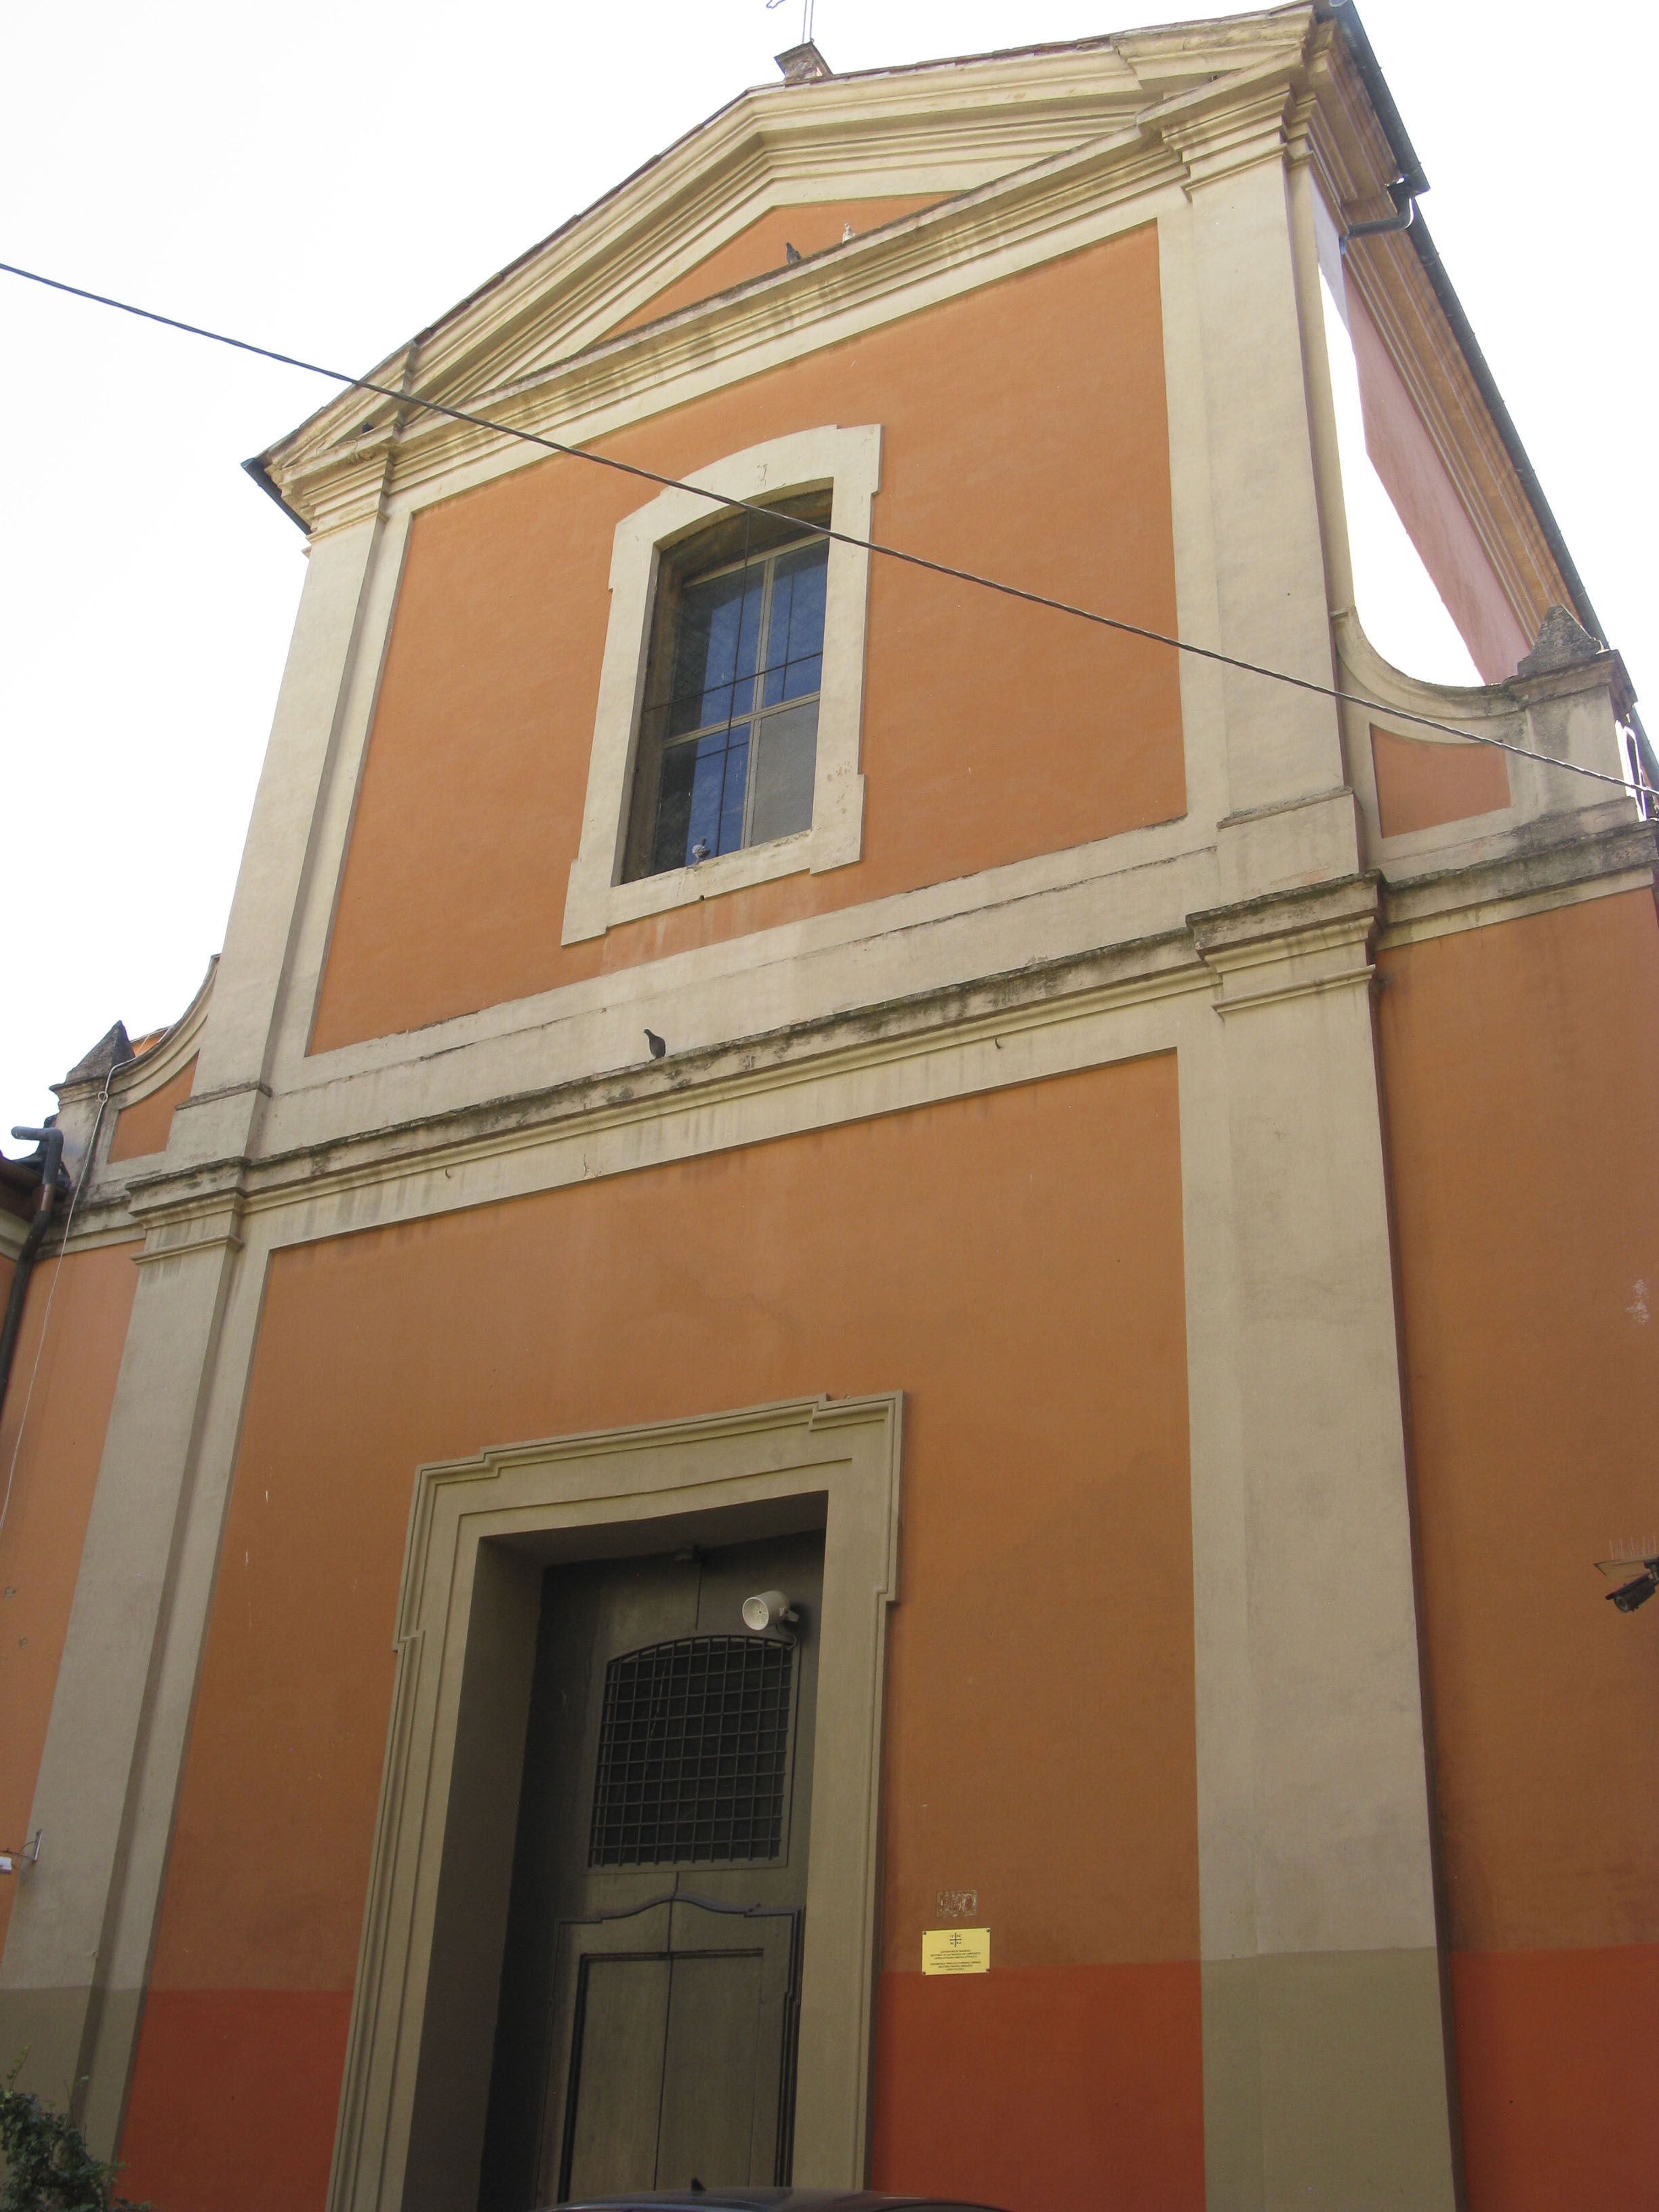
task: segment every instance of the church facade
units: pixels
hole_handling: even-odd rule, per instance
[[[223,951],[179,1022],[136,1052],[119,1028],[58,1087],[74,1216],[61,1203],[30,1275],[0,1442],[15,1474],[4,1527],[1,2059],[76,2111],[160,2212],[514,2212],[601,2188],[773,2180],[956,2195],[1012,2208],[1552,2209],[1583,2189],[1659,2207],[1659,1776],[1650,1745],[1659,1615],[1609,1607],[1596,1564],[1658,1551],[1659,921],[1632,699],[1412,205],[1423,178],[1351,9],[1309,4],[1054,47],[838,78],[810,47],[500,275],[249,466],[308,533],[308,574]],[[1485,681],[1455,690],[1389,666],[1356,615],[1321,288],[1352,336],[1376,467]],[[30,1193],[9,1183],[0,1243],[21,1255]]]

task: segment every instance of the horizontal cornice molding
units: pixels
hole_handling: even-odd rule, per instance
[[[131,1219],[143,1229],[224,1207],[237,1193],[249,1214],[415,1174],[437,1173],[478,1159],[531,1148],[578,1130],[585,1136],[696,1109],[707,1112],[737,1101],[972,1043],[1209,986],[1184,930],[1097,953],[1024,967],[1011,975],[954,986],[692,1051],[648,1068],[614,1071],[252,1161],[228,1158],[135,1177],[127,1193]]]
[[[1586,836],[1565,817],[1557,842],[1538,835],[1525,851],[1395,885],[1377,872],[1194,913],[1176,929],[770,1030],[623,1071],[614,1070],[380,1127],[355,1131],[259,1158],[232,1158],[144,1172],[122,1189],[96,1194],[76,1219],[75,1246],[145,1238],[148,1261],[240,1243],[259,1214],[346,1200],[346,1215],[322,1234],[349,1225],[350,1193],[445,1174],[473,1163],[695,1114],[712,1131],[721,1127],[721,1109],[750,1100],[1158,1002],[1206,994],[1219,1012],[1368,981],[1371,951],[1652,884],[1656,869],[1651,825],[1622,823]]]
[[[1555,838],[1549,820],[1535,823],[1530,847],[1518,853],[1413,876],[1404,882],[1385,879],[1378,948],[1385,951],[1408,942],[1516,919],[1595,896],[1653,888],[1659,873],[1659,842],[1654,823],[1621,818],[1586,836],[1580,819],[1560,818]]]
[[[1189,927],[1201,959],[1218,981],[1215,1012],[1224,1017],[1336,990],[1368,987],[1375,970],[1369,957],[1381,911],[1381,878],[1369,873],[1305,891],[1269,895],[1189,917]]]

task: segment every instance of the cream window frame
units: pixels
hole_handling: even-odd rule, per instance
[[[562,933],[566,945],[594,938],[624,922],[792,873],[823,871],[855,863],[861,855],[864,781],[859,768],[870,556],[860,546],[830,543],[811,825],[794,835],[629,882],[623,881],[653,611],[663,555],[718,516],[700,489],[734,499],[767,502],[828,487],[832,496],[831,526],[852,538],[867,538],[879,476],[880,426],[830,426],[799,432],[749,448],[688,477],[690,489],[669,490],[622,520],[615,532],[610,576],[611,599],[579,852],[570,869]]]

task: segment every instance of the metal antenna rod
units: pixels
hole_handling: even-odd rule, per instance
[[[812,35],[815,0],[803,0],[801,44],[805,45],[811,42]],[[783,3],[781,0],[766,0],[766,6],[769,12]]]

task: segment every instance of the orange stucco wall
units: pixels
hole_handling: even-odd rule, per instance
[[[1505,809],[1512,803],[1505,754],[1494,747],[1472,744],[1446,744],[1401,737],[1372,726],[1370,734],[1381,830],[1385,836],[1401,836]]]
[[[161,1089],[142,1101],[121,1109],[108,1156],[112,1162],[160,1152],[166,1148],[174,1111],[191,1096],[197,1061],[195,1056]]]
[[[1040,2204],[1073,2212],[1201,2212],[1205,2203],[1199,1965],[1193,1960],[997,1969],[981,1981],[892,1973],[883,1978],[877,2029],[872,2187],[897,2194],[925,2191],[1013,2208]]]
[[[24,1838],[137,1277],[134,1245],[121,1245],[38,1264],[32,1276],[0,1425],[0,1498],[11,1486],[0,1542],[0,1841],[19,1844]],[[0,1880],[0,1945],[3,1942],[16,1883]]]
[[[1659,1522],[1659,1155],[1652,1121],[1659,1088],[1659,933],[1652,896],[1643,891],[1384,953],[1380,1023],[1399,1248],[1441,1850],[1454,1955],[1453,1988],[1471,2212],[1553,2212],[1585,2197],[1652,2206],[1659,2164],[1659,1606],[1626,1619],[1603,1601],[1609,1585],[1594,1571],[1613,1534]]]
[[[1027,1086],[279,1255],[270,1271],[124,2145],[131,2190],[175,2212],[301,2212],[322,2202],[392,1682],[392,1621],[415,1466],[503,1442],[822,1392],[906,1391],[902,1595],[891,1627],[876,2161],[889,2187],[944,2186],[974,2142],[988,2146],[984,2185],[1017,2212],[1073,2212],[1080,2175],[1095,2175],[1090,2202],[1202,2206],[1194,1683],[1180,1176],[1175,1061],[1164,1057]],[[922,1984],[918,1952],[939,1887],[975,1886],[997,1949],[984,1983]],[[948,2142],[937,2131],[947,2060],[962,2095]]]
[[[1533,642],[1515,612],[1446,468],[1354,285],[1346,289],[1349,327],[1356,356],[1368,454],[1485,682],[1499,684],[1512,676]]]
[[[840,244],[848,223],[860,236],[931,204],[937,195],[905,196],[805,204],[770,210],[612,327],[611,335],[648,322],[787,264],[787,246],[792,244],[804,258]]]
[[[568,869],[579,841],[609,602],[608,572],[615,523],[642,503],[638,483],[576,460],[550,459],[424,513],[413,526],[313,1036],[314,1051],[423,1024],[708,942],[1178,817],[1185,806],[1176,658],[1167,651],[877,560],[871,581],[862,763],[866,776],[864,856],[859,865],[729,893],[567,949],[560,945]],[[1146,228],[724,391],[607,441],[603,450],[674,475],[766,440],[819,423],[883,424],[882,488],[873,507],[876,538],[1168,631],[1176,623],[1156,230]]]

